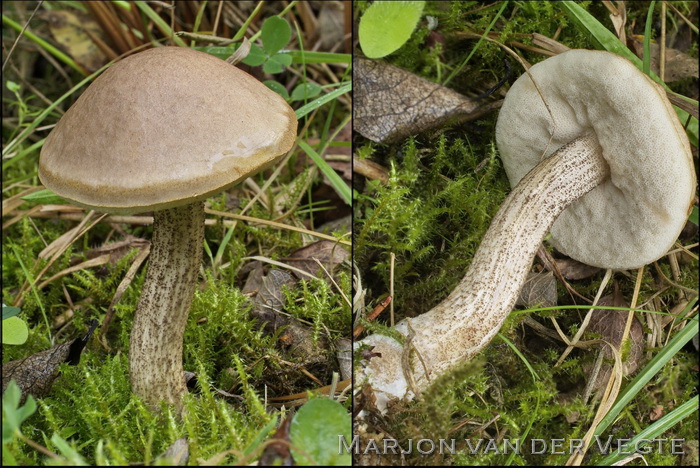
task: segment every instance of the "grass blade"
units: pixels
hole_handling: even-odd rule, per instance
[[[662,349],[653,358],[645,367],[626,387],[620,394],[617,400],[608,413],[599,424],[594,435],[601,435],[615,420],[622,410],[643,388],[659,371],[662,367],[666,365],[685,344],[692,339],[697,332],[698,325],[695,319],[689,321],[683,329],[675,335],[671,341]],[[694,307],[697,302],[697,298],[690,302],[681,315],[684,316]]]
[[[351,91],[352,87],[352,83],[348,82],[334,91],[331,92],[299,108],[295,112],[297,119],[300,119],[316,109],[338,97]]]
[[[590,33],[600,44],[606,50],[615,53],[629,60],[644,72],[644,63],[633,53],[607,28],[577,3],[571,0],[565,0],[558,3],[569,13],[571,17]],[[685,123],[689,117],[690,121],[687,127],[687,131],[692,142],[698,142],[698,120],[679,108],[674,106],[681,122]],[[653,71],[649,70],[647,74],[653,80],[661,85],[668,91],[670,91],[666,85]],[[697,101],[692,102],[697,106]]]
[[[327,163],[315,150],[304,141],[299,141],[298,145],[314,162],[329,180],[340,197],[344,200],[346,204],[351,205],[351,193],[350,189],[342,179]]]
[[[600,466],[611,466],[629,455],[628,452],[637,451],[644,446],[648,445],[668,430],[689,416],[696,415],[699,407],[699,403],[698,394],[671,412],[643,430],[629,441],[627,445],[628,449],[624,452],[614,452],[597,464]]]
[[[28,30],[23,30],[22,26],[3,14],[2,19],[3,24],[6,25],[19,32],[54,56],[59,60],[77,71],[82,75],[86,75],[85,70],[76,63],[72,58],[56,48],[51,44]]]

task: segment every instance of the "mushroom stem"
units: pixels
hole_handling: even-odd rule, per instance
[[[568,206],[604,181],[609,175],[609,168],[602,155],[602,150],[593,136],[587,135],[566,144],[530,171],[508,196],[495,216],[476,253],[466,275],[448,297],[431,310],[417,317],[401,321],[395,328],[407,338],[404,345],[385,335],[372,335],[356,344],[373,346],[373,355],[359,371],[358,382],[366,381],[374,391],[379,409],[384,409],[389,398],[412,398],[438,377],[477,354],[499,330],[512,308],[529,271],[537,249],[559,214]]]
[[[133,391],[151,408],[156,408],[161,400],[175,405],[178,412],[182,411],[183,397],[187,392],[182,361],[183,357],[183,336],[201,262],[205,215],[203,201],[154,212],[154,223],[152,245],[148,269],[133,323],[130,345],[130,378]]]

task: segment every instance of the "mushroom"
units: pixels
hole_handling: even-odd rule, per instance
[[[208,54],[180,47],[160,47],[133,55],[115,64],[93,82],[65,114],[47,138],[40,155],[39,178],[47,188],[81,206],[108,213],[131,214],[152,211],[154,215],[152,246],[147,274],[134,318],[130,344],[130,379],[133,391],[153,409],[163,400],[181,410],[186,389],[182,361],[184,332],[201,262],[204,233],[204,200],[277,162],[293,146],[297,125],[295,113],[280,96],[243,71]]]
[[[663,256],[676,240],[690,212],[696,181],[688,138],[662,88],[625,59],[605,51],[571,50],[534,65],[513,84],[505,99],[496,125],[496,141],[513,189],[496,214],[462,281],[440,304],[422,315],[399,322],[394,328],[405,337],[403,344],[389,336],[374,334],[355,344],[357,348],[368,346],[372,349],[357,372],[358,381],[368,383],[375,396],[378,409],[385,409],[389,399],[412,398],[442,374],[476,355],[495,335],[510,312],[529,271],[537,248],[551,228],[553,246],[578,261],[605,268],[622,269],[638,268]]]

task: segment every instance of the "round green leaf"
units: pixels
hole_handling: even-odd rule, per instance
[[[288,92],[284,86],[278,82],[273,80],[267,80],[262,83],[280,95],[286,100],[289,100],[290,96]]]
[[[7,306],[4,304],[2,304],[2,319],[4,320],[8,318],[16,315],[20,313],[21,311],[20,307]]]
[[[301,101],[313,99],[321,93],[321,87],[313,83],[302,83],[294,88],[291,95],[291,101]]]
[[[275,54],[267,60],[263,66],[263,71],[268,74],[273,74],[280,73],[287,67],[292,63],[292,57],[287,54]]]
[[[267,57],[261,48],[255,44],[251,44],[251,48],[248,55],[241,62],[250,66],[259,66],[263,64],[267,59]]]
[[[283,19],[276,16],[273,16],[266,19],[262,26],[261,37],[263,45],[263,49],[267,55],[273,55],[276,53],[289,43],[291,36],[291,29],[288,23]]]
[[[6,83],[7,88],[11,91],[15,93],[19,92],[20,88],[20,87],[17,83],[10,80],[9,79]]]
[[[28,328],[24,321],[15,316],[2,321],[2,344],[8,344],[19,345],[25,343],[28,337]]]
[[[394,52],[407,42],[414,30],[421,16],[425,1],[381,1],[377,0],[369,7],[361,18],[359,28],[359,39],[360,45],[365,55],[370,58],[381,58]]]
[[[292,451],[296,464],[301,466],[311,464],[319,466],[350,466],[352,462],[351,454],[344,450],[338,450],[343,447],[338,438],[343,437],[347,447],[351,444],[351,416],[344,407],[336,401],[325,398],[317,398],[309,401],[300,408],[291,423],[290,430],[290,440],[293,446]]]

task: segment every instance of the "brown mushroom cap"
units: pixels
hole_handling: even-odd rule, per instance
[[[294,112],[284,99],[251,76],[226,62],[205,53],[178,47],[160,47],[133,55],[117,63],[96,79],[66,113],[47,138],[40,155],[39,176],[43,184],[57,194],[80,205],[111,213],[134,213],[169,208],[204,199],[271,165],[292,147],[296,136],[297,120]]]

